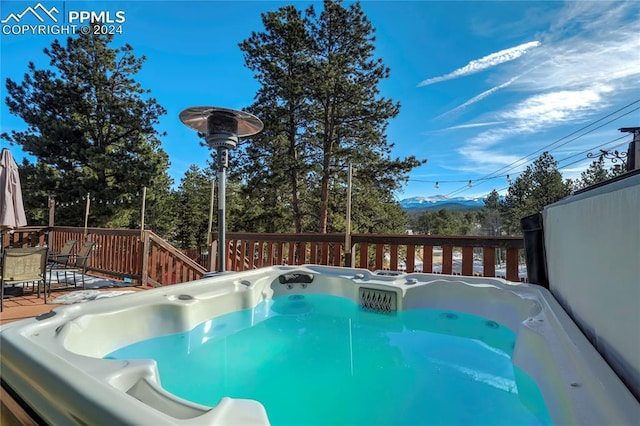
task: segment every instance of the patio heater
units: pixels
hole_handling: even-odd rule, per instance
[[[225,272],[226,255],[225,244],[226,239],[225,226],[226,170],[228,166],[228,150],[236,147],[239,138],[253,135],[259,133],[263,128],[263,124],[260,119],[251,114],[241,111],[224,108],[207,106],[187,108],[180,113],[179,117],[183,124],[197,131],[204,136],[208,146],[217,150],[218,209],[218,272]]]

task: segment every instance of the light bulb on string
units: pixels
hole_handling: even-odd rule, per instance
[[[473,187],[472,180],[469,180],[468,185],[466,185],[470,188]]]
[[[440,182],[436,182],[435,185],[435,189],[439,189],[440,188],[439,183]]]

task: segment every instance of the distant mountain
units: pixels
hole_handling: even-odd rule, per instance
[[[449,210],[475,210],[484,208],[484,197],[452,197],[450,198],[440,195],[424,197],[414,197],[401,200],[400,205],[404,210],[411,211],[434,210],[446,209]]]

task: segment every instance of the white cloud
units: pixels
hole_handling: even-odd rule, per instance
[[[436,119],[452,114],[461,110],[475,103],[480,101],[501,89],[507,87],[517,80],[521,76],[517,76],[504,83],[485,91],[474,97],[462,104],[436,117]]]
[[[443,132],[455,130],[467,129],[472,128],[484,127],[496,125],[501,123],[501,121],[492,121],[488,122],[481,122],[469,123],[458,125],[452,126],[427,133]]]
[[[518,82],[518,89],[525,91],[539,91],[556,90],[560,88],[579,88],[591,84],[595,85],[600,84],[609,86],[615,89],[626,89],[631,81],[637,85],[640,81],[640,68],[637,64],[640,60],[640,24],[636,24],[626,28],[615,36],[607,39],[591,39],[580,36],[567,39],[546,45],[537,52],[535,59],[544,62],[544,66],[534,68]]]
[[[458,131],[456,140],[443,139],[442,144],[454,149],[455,159],[437,163],[441,169],[457,171],[457,176],[499,175],[510,174],[513,179],[550,144],[560,141],[550,147],[555,158],[562,161],[559,167],[565,178],[578,178],[593,160],[585,158],[589,149],[619,136],[617,129],[637,117],[636,112],[601,129],[576,138],[566,136],[639,98],[640,72],[640,2],[567,2],[555,17],[550,16],[546,30],[530,35],[532,40],[539,40],[539,44],[517,60],[510,59],[487,74],[486,87],[476,91],[477,95],[438,117],[444,117],[463,110],[468,121],[456,120],[450,127],[432,132]],[[423,81],[420,85],[427,85],[481,71],[492,66],[482,58],[448,74]],[[638,105],[625,109],[629,112]],[[464,90],[472,86],[463,85]]]
[[[516,155],[499,154],[494,152],[489,152],[485,150],[481,149],[467,149],[462,150],[458,150],[459,153],[464,155],[469,160],[475,164],[479,164],[502,165],[506,164],[517,163],[520,157]]]
[[[585,160],[583,165],[579,167],[563,168],[558,169],[565,174],[570,174],[579,176],[582,172],[586,170],[593,160],[589,159]]]
[[[506,148],[506,142],[510,147],[509,152],[514,152],[513,144],[517,136],[551,134],[554,128],[578,123],[582,126],[609,113],[614,106],[618,108],[638,98],[637,88],[640,84],[640,20],[628,18],[633,15],[637,16],[640,9],[634,2],[600,2],[569,2],[554,25],[550,26],[546,33],[539,34],[536,38],[542,41],[542,45],[528,56],[526,61],[519,61],[501,69],[504,79],[511,75],[518,75],[517,81],[513,81],[510,88],[510,95],[520,95],[520,100],[504,104],[502,109],[487,113],[484,109],[475,120],[481,118],[484,122],[497,121],[502,123],[499,127],[489,128],[467,139],[458,151],[465,159],[473,163],[488,157],[503,165],[511,164],[511,156],[502,154]],[[582,137],[579,142],[582,148],[592,146]],[[540,148],[565,134],[561,134],[536,148]],[[536,149],[521,153],[523,157]],[[609,130],[609,138],[616,135]]]
[[[494,146],[510,138],[517,136],[542,132],[550,126],[556,126],[562,122],[570,122],[582,118],[588,113],[594,111],[595,105],[599,104],[602,94],[609,90],[605,85],[578,91],[561,91],[538,95],[527,98],[513,109],[503,111],[498,115],[503,123],[508,123],[499,128],[490,129],[480,133],[466,141],[465,145],[458,149],[459,153],[471,162],[489,162],[493,164],[504,165],[511,164],[522,156],[504,155],[497,152]]]
[[[496,179],[506,179],[502,176],[509,173],[512,178],[517,176],[525,168],[520,165],[528,162],[520,160],[519,156],[501,155],[494,158],[491,153],[479,152],[471,152],[469,160],[458,164],[439,164],[442,169],[450,170],[463,173],[467,176],[476,176],[480,174],[485,175],[495,175],[496,170],[501,169],[503,166],[513,164],[508,173],[498,172]]]
[[[556,125],[562,122],[579,120],[587,113],[596,111],[602,104],[604,95],[612,91],[611,87],[599,84],[580,90],[561,90],[532,96],[523,101],[513,109],[505,111],[498,115],[503,119],[516,122],[519,133],[539,131],[543,126]]]
[[[479,59],[473,60],[466,65],[447,74],[440,76],[427,79],[419,83],[417,87],[421,87],[440,82],[476,73],[484,70],[518,58],[531,49],[541,45],[540,41],[533,41],[496,52]]]

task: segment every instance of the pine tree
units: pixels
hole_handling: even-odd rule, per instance
[[[36,169],[52,168],[56,171],[41,177],[34,176],[31,184],[40,188],[41,198],[32,201],[34,206],[46,204],[43,194],[54,195],[60,203],[71,203],[90,193],[92,198],[111,202],[133,197],[145,186],[153,186],[153,182],[167,181],[168,157],[160,147],[159,134],[154,127],[165,110],[132,78],[140,69],[145,59],[135,57],[131,45],[114,48],[108,47],[114,36],[91,33],[68,39],[65,47],[57,39],[43,52],[50,60],[50,68],[39,70],[32,62],[28,64],[28,72],[21,83],[6,79],[7,94],[6,103],[11,113],[22,118],[28,126],[26,131],[14,131],[1,137],[22,146],[23,150],[37,158]],[[92,226],[103,226],[120,216],[122,209],[119,204],[105,204],[91,211]],[[82,225],[84,216],[84,205],[58,210],[57,223],[68,225]]]
[[[441,209],[436,211],[425,211],[418,215],[415,220],[416,224],[416,231],[421,234],[434,235],[467,235],[476,219],[475,215],[468,212],[466,213],[445,209]]]
[[[260,191],[269,202],[265,204],[274,213],[278,210],[277,203],[282,203],[291,223],[285,230],[327,232],[344,230],[346,170],[350,161],[359,169],[359,191],[380,202],[376,206],[396,205],[396,208],[376,208],[366,213],[369,217],[379,214],[381,219],[402,216],[399,208],[388,194],[399,188],[411,169],[423,163],[412,156],[404,159],[393,159],[390,155],[393,145],[387,142],[385,133],[388,120],[397,115],[400,105],[379,96],[378,84],[390,74],[381,60],[374,57],[374,29],[357,3],[346,8],[339,2],[325,1],[322,13],[318,16],[312,6],[302,14],[291,5],[263,15],[264,32],[254,34],[241,45],[247,65],[256,72],[256,77],[262,86],[251,110],[265,120],[265,131],[241,152],[241,178],[252,192]]]
[[[207,243],[207,236],[211,195],[212,175],[212,171],[202,170],[195,165],[191,165],[182,179],[177,192],[177,232],[175,238],[178,246],[183,249],[192,248],[203,246]]]
[[[624,174],[626,171],[624,165],[618,164],[613,164],[611,168],[607,169],[605,166],[604,155],[600,155],[597,160],[593,161],[586,170],[581,173],[581,179],[576,182],[577,189],[579,189],[594,185],[617,176]]]
[[[244,155],[239,156],[239,172],[247,182],[247,194],[267,200],[265,213],[272,215],[277,223],[280,216],[277,200],[285,200],[290,207],[293,230],[286,226],[284,231],[302,232],[306,213],[302,199],[309,184],[304,180],[310,171],[308,160],[309,148],[304,132],[304,123],[309,120],[310,110],[306,80],[310,67],[312,41],[307,30],[308,22],[294,6],[285,6],[276,11],[263,14],[264,33],[252,33],[251,37],[240,44],[247,67],[256,72],[256,78],[262,85],[250,110],[265,121],[265,127],[261,133],[253,138],[251,144],[245,145]],[[262,223],[266,229],[274,229],[274,224]],[[268,219],[263,213],[253,212],[264,219]],[[254,188],[262,188],[260,195],[255,193]]]
[[[346,8],[341,3],[327,0],[318,19],[311,20],[311,33],[315,42],[315,60],[310,77],[311,94],[314,107],[314,123],[312,133],[317,144],[316,161],[320,167],[320,178],[318,218],[320,232],[326,232],[331,228],[328,218],[332,179],[336,170],[345,167],[347,160],[359,165],[362,180],[372,181],[390,191],[398,188],[404,174],[422,163],[412,156],[404,160],[392,160],[389,155],[393,145],[387,142],[385,132],[389,120],[399,113],[399,104],[379,96],[378,84],[389,76],[390,71],[379,58],[374,57],[375,30],[357,2]]]
[[[501,205],[499,193],[495,190],[493,190],[487,197],[484,202],[484,208],[481,214],[481,225],[486,235],[495,236],[502,234],[502,230],[503,222]]]
[[[609,174],[607,170],[604,166],[604,159],[601,155],[598,159],[593,161],[586,170],[581,173],[581,179],[575,183],[580,188],[590,186],[603,181],[609,178]]]
[[[542,211],[544,207],[557,201],[571,194],[572,184],[570,180],[564,181],[557,167],[557,162],[549,152],[545,152],[529,166],[525,170],[509,187],[508,192],[502,204],[506,228],[510,234],[520,234],[520,219]]]

